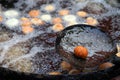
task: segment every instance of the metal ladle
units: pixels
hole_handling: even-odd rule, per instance
[[[67,31],[72,30],[79,27],[82,28],[84,29],[82,30],[84,30],[89,27],[90,30],[88,31],[91,31],[93,29],[100,31],[102,33],[106,33],[102,31],[98,28],[93,26],[81,24],[76,25],[70,26],[66,28],[58,34],[56,41],[56,46],[55,44],[56,47],[56,51],[64,58],[62,59],[70,63],[75,66],[75,67],[79,69],[79,68],[83,69],[86,65],[87,67],[86,63],[86,59],[77,58],[71,53],[70,55],[70,52],[68,52],[62,48],[64,47],[62,46],[61,45],[62,40],[66,35]],[[110,44],[113,46],[113,52],[114,52],[116,48],[115,45],[114,40],[113,42],[111,38],[110,37],[111,40]],[[110,56],[108,55],[106,55],[110,57],[114,54],[110,54]],[[83,38],[83,36],[79,36],[77,37]],[[67,44],[72,44],[69,42],[67,42]],[[95,34],[97,34],[96,32]],[[107,36],[109,37],[111,36]],[[84,44],[83,46],[85,46]],[[101,46],[100,44],[99,46]],[[70,45],[69,47],[71,47]],[[102,61],[101,63],[103,63]],[[86,32],[87,34],[87,31]]]

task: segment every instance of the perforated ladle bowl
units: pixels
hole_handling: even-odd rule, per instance
[[[114,41],[112,39],[108,34],[97,27],[92,26],[88,25],[81,24],[77,25],[70,26],[66,28],[58,34],[56,41],[56,50],[63,58],[63,60],[65,60],[70,63],[75,67],[79,69],[88,68],[93,69],[97,67],[99,65],[106,61],[108,61],[108,57],[109,58],[114,54],[116,53],[116,49]],[[79,45],[82,46],[86,47],[87,48],[89,53],[88,52],[88,57],[85,59],[78,58],[75,56],[74,55],[74,48]]]

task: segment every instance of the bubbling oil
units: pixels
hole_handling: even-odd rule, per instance
[[[32,25],[33,29],[34,27],[35,29],[32,33],[24,35],[23,34],[19,34],[16,32],[21,32],[21,26],[19,25],[14,27],[18,27],[16,28],[9,28],[9,24],[7,25],[5,25],[5,23],[8,19],[9,18],[5,18],[0,24],[0,64],[3,68],[4,67],[17,71],[24,72],[42,73],[46,73],[54,70],[55,71],[60,71],[59,62],[61,61],[61,57],[55,52],[54,45],[56,37],[56,33],[58,32],[54,32],[51,27],[52,27],[53,24],[50,20],[49,22],[47,21],[46,20],[45,25],[40,26]],[[87,0],[56,0],[18,0],[18,1],[14,3],[14,7],[11,9],[16,10],[21,14],[15,19],[19,19],[22,17],[26,17],[31,19],[31,18],[28,13],[31,10],[38,10],[40,11],[40,15],[36,17],[38,18],[42,18],[40,17],[45,14],[49,14],[52,18],[56,17],[60,17],[63,20],[62,23],[66,28],[69,24],[70,26],[69,22],[65,21],[63,18],[64,16],[59,15],[58,12],[62,9],[66,9],[70,11],[69,15],[72,15],[76,17],[76,21],[74,21],[78,24],[85,23],[86,19],[86,18],[79,17],[76,13],[78,11],[84,11],[84,10],[88,13],[87,17],[92,17],[100,21],[104,20],[108,20],[109,18],[107,17],[112,16],[113,16],[111,26],[112,24],[112,28],[118,27],[116,28],[119,28],[120,26],[119,25],[120,21],[118,17],[114,17],[113,15],[117,15],[120,14],[120,9],[110,5],[112,4],[107,3],[106,0],[91,0],[93,1]],[[42,6],[47,5],[45,6],[49,5],[50,4],[54,5],[55,9],[53,12],[44,11]],[[5,9],[3,4],[2,10],[0,10],[0,15],[2,15],[4,19],[4,14],[3,16],[4,11],[8,10],[6,7]],[[99,46],[100,46],[99,49],[102,46],[110,49],[109,45],[111,46],[110,44],[106,45],[103,44],[102,41]],[[89,11],[86,10],[89,9],[91,3],[95,5],[92,7],[97,7]],[[120,35],[119,31],[113,34],[117,35]],[[106,39],[105,36],[103,37],[100,36],[100,38],[104,38],[104,40]],[[5,26],[8,29],[4,29]],[[92,53],[93,50],[89,51]],[[99,26],[99,22],[97,25]],[[27,65],[27,69],[26,67],[25,65]],[[97,32],[96,30],[95,34]],[[117,20],[117,24],[116,22]]]

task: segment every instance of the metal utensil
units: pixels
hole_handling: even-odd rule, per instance
[[[97,45],[97,40],[101,39],[102,42],[102,39],[101,38],[105,36],[101,36],[101,33],[107,36],[104,37],[108,37],[110,37],[106,35],[108,34],[104,34],[104,32],[100,30],[100,29],[93,26],[81,24],[77,25],[74,25],[66,28],[58,34],[56,41],[56,50],[63,58],[63,60],[65,60],[73,65],[77,68],[79,69],[80,68],[84,68],[86,66],[86,59],[76,58],[72,52],[71,51],[69,52],[65,49],[64,49],[65,44],[63,47],[63,45],[61,45],[63,41],[63,43],[64,45],[64,43],[69,45],[66,47],[67,48],[75,45],[76,46],[75,44],[80,44],[80,45],[88,47],[90,51],[89,50],[90,54],[93,52],[90,52],[93,46],[91,45],[95,45],[95,48],[92,49],[99,48],[104,49],[98,46],[101,46],[107,49],[109,46],[105,46],[105,47],[101,45]],[[78,39],[83,40],[80,42],[78,42],[76,41],[74,45],[71,38],[70,41],[67,36],[66,38],[66,35],[71,35],[71,37],[74,33],[77,34],[75,38],[79,38]],[[111,44],[113,51],[114,51],[116,47],[114,45],[114,40],[113,42],[111,38],[108,39],[109,40],[111,39],[111,41],[109,41],[109,44]],[[96,38],[92,37],[94,38],[96,42],[87,40],[87,41],[85,44],[84,41],[85,40],[90,38],[90,40],[93,40],[89,37],[95,36],[98,35],[100,35],[96,37],[98,38],[94,37]],[[93,60],[88,62],[87,62],[91,67],[91,64],[95,65],[91,62],[93,61],[95,60]],[[79,29],[80,26],[80,31],[76,32],[72,31],[75,29]],[[64,41],[63,40],[64,37],[67,39],[66,42]],[[82,33],[82,36],[81,36],[77,33]],[[112,55],[111,53],[109,54],[107,54],[107,56]],[[88,35],[87,37],[89,38],[86,38],[86,33]],[[104,44],[107,44],[106,40]],[[89,35],[89,31],[91,32]],[[73,47],[71,50],[74,49]],[[70,34],[67,33],[70,32]],[[101,63],[103,62],[102,60]],[[85,39],[84,37],[85,35]],[[106,39],[108,38],[104,38]],[[76,39],[74,39],[76,40],[78,40]],[[110,50],[109,52],[111,52]],[[90,57],[92,57],[91,55]],[[97,61],[96,63],[98,63]],[[103,41],[104,43],[104,40]],[[83,41],[83,44],[82,42]],[[90,43],[92,44],[89,44]],[[111,51],[111,48],[110,49]]]

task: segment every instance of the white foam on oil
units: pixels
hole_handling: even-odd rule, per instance
[[[18,58],[14,58],[16,59],[12,60],[8,63],[3,66],[5,66],[10,65],[8,64],[14,63],[19,60],[26,58],[28,58],[28,59],[33,57],[39,52],[44,52],[45,50],[49,50],[49,48],[46,48],[44,51],[44,48],[41,44],[39,47],[35,46],[30,50],[28,54],[21,56]]]
[[[3,49],[2,53],[1,51],[0,61],[1,63],[4,59],[6,53],[7,55],[7,52],[10,48],[11,47],[18,43],[27,41],[28,40],[34,37],[36,37],[45,32],[40,31],[42,32],[37,32],[36,34],[36,32],[26,35],[15,35],[11,40],[0,43],[0,45]]]

